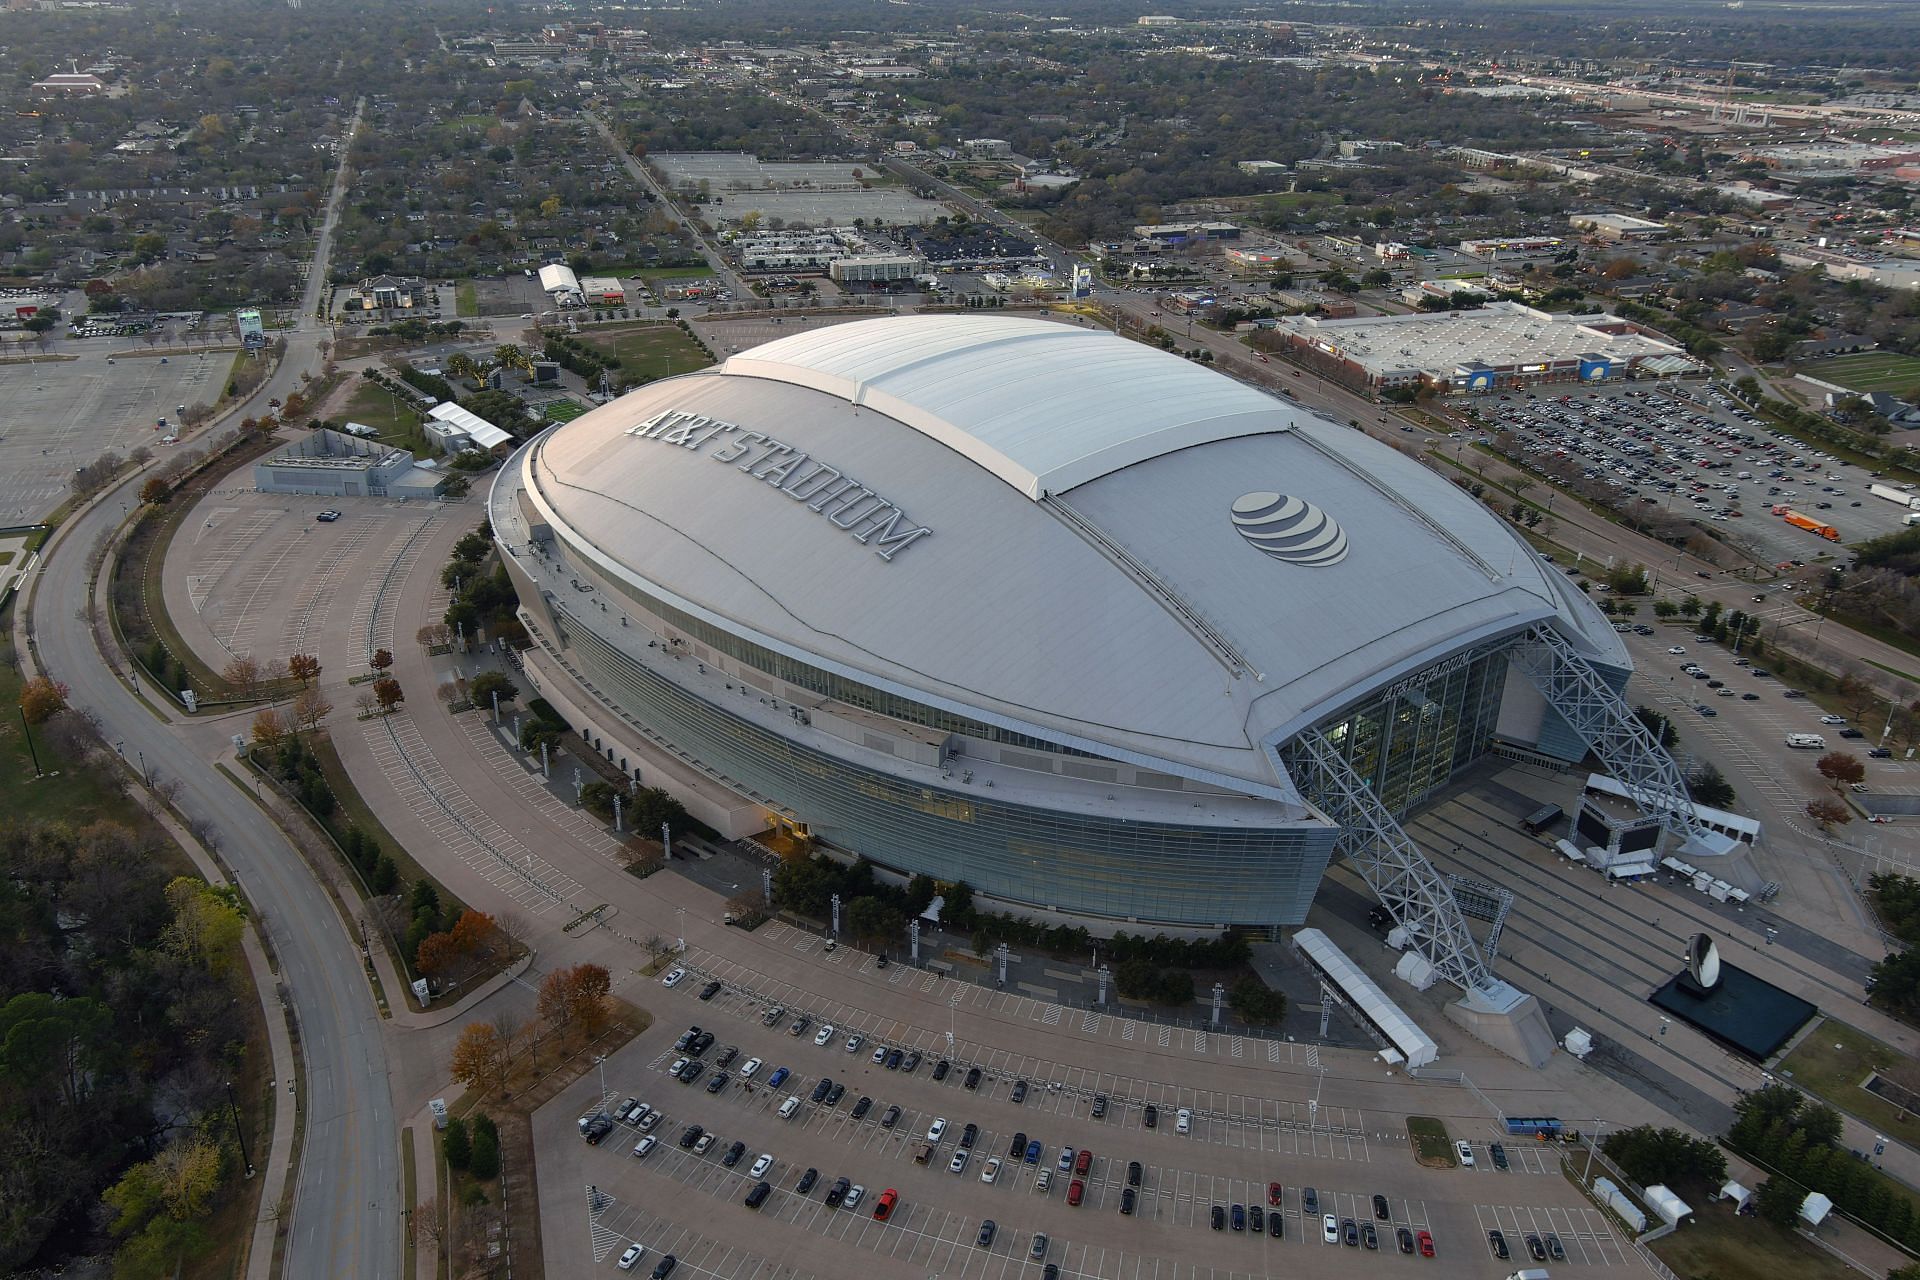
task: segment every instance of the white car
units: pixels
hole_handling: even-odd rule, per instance
[[[763,1064],[761,1058],[755,1057],[749,1059],[740,1069],[740,1075],[744,1078],[751,1078],[756,1074]]]
[[[857,1033],[850,1036],[847,1040],[845,1046],[846,1053],[856,1053],[864,1042],[864,1036]]]
[[[764,1153],[758,1157],[750,1168],[749,1176],[755,1179],[762,1178],[773,1163],[774,1157],[769,1153]]]
[[[669,1074],[673,1076],[678,1076],[688,1065],[690,1060],[685,1056],[675,1058],[669,1069]]]
[[[1846,723],[1846,718],[1841,716],[1830,714],[1820,716],[1820,723],[1831,725],[1840,725]]]
[[[942,1117],[934,1120],[926,1132],[926,1141],[936,1143],[940,1141],[945,1131],[948,1121]]]
[[[1190,1133],[1193,1113],[1190,1109],[1182,1108],[1176,1112],[1176,1133],[1186,1135]]]
[[[662,979],[663,985],[670,988],[678,985],[686,976],[686,969],[675,967],[667,972]]]
[[[621,1270],[625,1271],[632,1270],[637,1264],[645,1252],[644,1247],[638,1244],[631,1244],[621,1255],[616,1265]]]
[[[1475,1166],[1475,1157],[1470,1144],[1463,1140],[1456,1143],[1456,1149],[1461,1165],[1471,1168]]]
[[[830,1024],[822,1026],[814,1038],[815,1045],[821,1047],[825,1046],[834,1038],[835,1028]]]
[[[951,1159],[949,1165],[949,1172],[957,1174],[963,1172],[969,1160],[971,1152],[966,1148],[958,1148]]]
[[[866,1190],[863,1184],[854,1184],[846,1194],[841,1203],[841,1208],[850,1210],[856,1208],[863,1198]]]
[[[789,1095],[779,1108],[778,1113],[782,1119],[790,1119],[798,1109],[801,1101],[797,1095]]]
[[[649,1154],[657,1144],[657,1138],[652,1135],[646,1135],[633,1148],[632,1153],[635,1158],[643,1158]]]
[[[1676,645],[1671,647],[1666,651],[1671,655],[1681,655],[1685,654],[1686,650],[1684,646]]]
[[[1332,1213],[1323,1216],[1323,1242],[1329,1244],[1337,1244],[1339,1240],[1339,1227],[1336,1218]]]
[[[1001,1165],[1001,1159],[997,1157],[992,1157],[985,1163],[979,1179],[984,1183],[991,1184],[996,1181]]]
[[[871,1056],[871,1062],[875,1065],[880,1065],[884,1063],[889,1053],[887,1046],[881,1045],[874,1050]]]

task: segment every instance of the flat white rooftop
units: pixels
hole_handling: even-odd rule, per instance
[[[1478,361],[1496,369],[1548,363],[1588,354],[1602,355],[1619,365],[1650,357],[1684,354],[1679,347],[1641,335],[1616,318],[1605,314],[1572,315],[1543,312],[1516,303],[1494,302],[1476,310],[1338,320],[1301,316],[1281,319],[1278,329],[1301,336],[1326,353],[1350,360],[1376,375],[1414,370],[1447,377],[1462,365]]]

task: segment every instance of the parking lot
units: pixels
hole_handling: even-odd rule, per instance
[[[632,1242],[646,1246],[639,1275],[671,1252],[685,1273],[742,1279],[848,1275],[849,1250],[862,1250],[860,1268],[885,1274],[1039,1278],[1046,1262],[1065,1276],[1130,1280],[1350,1274],[1366,1247],[1324,1243],[1320,1214],[1375,1227],[1378,1247],[1369,1263],[1415,1275],[1506,1275],[1485,1237],[1497,1225],[1521,1251],[1526,1233],[1555,1236],[1571,1269],[1625,1264],[1623,1242],[1559,1174],[1559,1150],[1510,1142],[1508,1172],[1483,1157],[1472,1169],[1420,1170],[1399,1132],[1383,1147],[1368,1136],[1401,1123],[1331,1108],[1314,1122],[1274,1099],[1229,1097],[1053,1064],[1003,1049],[948,1042],[940,1031],[871,1019],[837,1002],[764,992],[733,977],[701,1001],[717,957],[694,953],[685,979],[653,1001],[663,1021],[606,1062],[606,1095],[590,1077],[542,1112],[561,1163],[578,1162],[586,1222],[580,1261],[609,1264]],[[648,1103],[658,1117],[618,1124],[597,1147],[579,1142],[574,1117],[625,1110],[627,1097]],[[674,1045],[692,1022],[714,1037],[683,1082],[667,1072],[687,1056]],[[888,1069],[875,1050],[922,1047],[916,1070]],[[1399,1230],[1431,1232],[1436,1258],[1401,1252]],[[862,1187],[852,1208],[827,1203],[840,1178]],[[873,1205],[887,1188],[900,1197],[888,1221],[873,1218]],[[1089,1150],[1077,1205],[1068,1191],[1080,1150]],[[762,1177],[770,1190],[757,1212],[742,1202]],[[1177,1133],[1177,1108],[1195,1110],[1190,1134]],[[842,948],[852,965],[872,966],[874,957]],[[1146,1127],[1146,1099],[1158,1099],[1157,1124]],[[1232,1230],[1232,1207],[1241,1206],[1247,1230]],[[930,976],[895,965],[904,982]],[[693,1148],[693,1124],[713,1137]],[[770,1164],[757,1178],[750,1170],[763,1153]],[[1105,1117],[1094,1118],[1094,1099],[1105,1095]],[[1120,1207],[1131,1184],[1132,1213]]]
[[[1550,472],[1555,465],[1571,463],[1585,479],[1603,482],[1639,502],[1721,526],[1716,532],[1769,564],[1809,559],[1837,548],[1816,534],[1787,524],[1773,509],[1784,506],[1837,528],[1842,544],[1859,542],[1901,529],[1905,510],[1867,492],[1871,476],[1816,449],[1776,435],[1714,386],[1697,384],[1565,389],[1557,387],[1508,393],[1477,407],[1496,431],[1512,431],[1520,438],[1529,466]]]
[[[51,354],[77,357],[4,366],[4,376],[8,391],[6,413],[0,420],[0,525],[27,524],[48,514],[68,496],[74,472],[110,450],[125,454],[140,446],[157,447],[163,434],[155,428],[161,415],[174,422],[179,406],[215,402],[234,357],[231,351],[201,352],[164,358],[145,354],[111,358],[112,341],[88,343],[64,339],[53,343]]]

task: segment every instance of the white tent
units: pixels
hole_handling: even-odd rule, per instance
[[[1576,1027],[1569,1031],[1563,1039],[1562,1044],[1566,1051],[1577,1058],[1583,1059],[1594,1048],[1591,1033],[1582,1028]]]
[[[1729,1180],[1720,1190],[1720,1197],[1734,1201],[1737,1211],[1745,1211],[1753,1196],[1753,1191],[1737,1181]]]
[[[1661,1219],[1671,1225],[1676,1225],[1693,1213],[1691,1206],[1662,1184],[1652,1184],[1645,1189],[1645,1198],[1648,1204]]]
[[[1813,1226],[1818,1226],[1831,1211],[1834,1203],[1822,1193],[1813,1192],[1808,1194],[1799,1209],[1799,1216]]]

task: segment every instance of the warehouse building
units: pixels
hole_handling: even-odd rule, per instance
[[[322,428],[282,446],[257,462],[254,468],[255,488],[262,493],[302,494],[338,497],[401,496],[431,496],[441,484],[437,474],[423,479],[415,473],[414,458],[408,451]]]
[[[925,259],[915,255],[896,255],[867,255],[843,257],[833,262],[829,269],[830,278],[836,282],[850,284],[875,284],[910,280],[926,272],[927,266]]]
[[[1577,230],[1586,232],[1604,240],[1620,242],[1642,242],[1664,238],[1671,230],[1666,224],[1617,213],[1576,213],[1569,216],[1569,224]]]
[[[1327,364],[1353,382],[1381,390],[1429,385],[1442,392],[1485,392],[1551,382],[1590,382],[1626,377],[1666,376],[1699,371],[1700,366],[1677,345],[1635,323],[1607,314],[1572,315],[1546,312],[1509,302],[1494,302],[1475,310],[1346,319],[1299,316],[1284,317],[1276,328],[1293,352],[1312,364]]]

